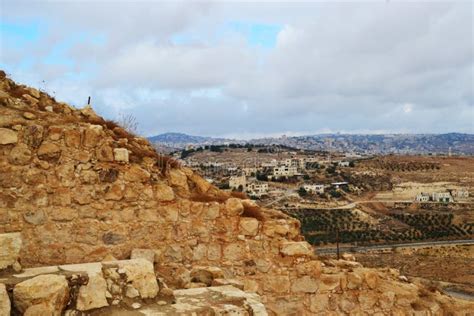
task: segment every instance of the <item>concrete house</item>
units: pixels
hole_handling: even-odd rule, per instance
[[[320,194],[324,193],[325,185],[321,184],[304,184],[303,187],[304,188],[306,192],[314,194],[316,193]]]

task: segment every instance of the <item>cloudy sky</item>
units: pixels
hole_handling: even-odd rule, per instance
[[[60,100],[82,107],[90,94],[96,112],[114,120],[122,113],[131,113],[138,119],[141,134],[148,136],[173,131],[199,135],[249,138],[263,136],[312,134],[326,132],[374,133],[389,132],[474,132],[474,73],[473,2],[428,1],[302,2],[222,2],[104,1],[40,1],[0,0],[0,66],[15,80],[46,90]]]

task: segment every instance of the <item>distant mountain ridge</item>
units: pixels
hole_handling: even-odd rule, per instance
[[[147,138],[153,143],[159,143],[163,144],[172,145],[170,144],[179,145],[176,147],[180,147],[192,144],[204,144],[211,143],[209,144],[219,143],[232,142],[237,140],[226,139],[224,138],[219,138],[200,136],[189,135],[184,133],[171,132],[167,133],[161,134]]]
[[[148,138],[150,141],[157,144],[162,144],[179,149],[184,148],[188,145],[215,145],[233,143],[245,143],[265,145],[284,145],[302,149],[340,151],[345,152],[380,153],[397,153],[416,154],[439,153],[467,154],[470,155],[474,154],[474,134],[458,133],[432,134],[320,134],[303,136],[253,139],[248,141],[198,136],[194,136],[181,133],[166,133]]]

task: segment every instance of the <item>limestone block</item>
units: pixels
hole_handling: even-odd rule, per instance
[[[81,131],[78,129],[69,129],[64,131],[65,141],[66,146],[70,147],[79,148],[81,144]]]
[[[324,313],[328,310],[329,306],[329,298],[327,294],[316,294],[310,296],[310,303],[309,307],[310,311],[317,314],[318,315],[324,315]]]
[[[109,305],[107,301],[106,295],[107,291],[107,285],[105,280],[101,274],[95,274],[93,275],[89,275],[89,279],[87,285],[82,285],[79,290],[76,303],[76,308],[81,311],[85,311],[97,308],[100,308]]]
[[[26,144],[20,143],[11,150],[9,155],[8,158],[10,163],[16,165],[25,165],[30,163],[32,155],[31,151]]]
[[[225,206],[225,214],[228,216],[239,216],[243,213],[244,209],[243,205],[241,200],[237,198],[230,198],[226,201]]]
[[[223,255],[225,260],[233,261],[237,261],[245,259],[247,256],[247,251],[245,245],[245,243],[241,242],[236,242],[225,245],[223,251]]]
[[[0,128],[0,145],[4,145],[17,143],[18,141],[17,131],[16,133],[15,131],[5,128]]]
[[[141,298],[153,298],[157,295],[159,290],[157,281],[154,272],[154,268],[152,263],[145,259],[139,258],[141,259],[133,259],[125,261],[118,261],[119,271],[122,270],[126,273],[127,280],[140,294]]]
[[[288,241],[290,242],[283,242],[280,246],[280,253],[286,256],[312,256],[314,253],[312,246],[308,243],[304,241],[296,242],[292,242]]]
[[[125,181],[136,182],[144,182],[150,179],[150,173],[139,166],[137,165],[133,165],[125,172],[124,177]]]
[[[322,274],[320,277],[319,292],[321,293],[325,293],[334,291],[339,288],[340,288],[341,282],[341,275],[339,274]]]
[[[6,268],[12,266],[16,262],[19,257],[20,252],[22,244],[21,233],[7,233],[5,234],[0,234],[0,271]]]
[[[33,211],[29,211],[23,214],[25,221],[33,225],[39,225],[43,224],[46,220],[46,215],[44,211],[42,210],[35,210]]]
[[[320,261],[314,260],[299,264],[296,266],[297,272],[299,276],[308,275],[317,278],[321,275],[322,270],[322,266]]]
[[[114,159],[115,161],[120,162],[128,163],[129,161],[129,153],[127,149],[125,148],[115,148],[114,150],[113,148]]]
[[[377,286],[379,281],[379,277],[376,271],[367,271],[365,274],[365,281],[370,289],[375,289]]]
[[[309,276],[303,276],[292,281],[291,290],[292,292],[297,293],[314,293],[318,290],[319,286],[318,281],[315,279]]]
[[[350,289],[356,289],[360,288],[363,282],[363,278],[358,274],[354,272],[351,272],[347,274],[347,288]]]
[[[57,275],[48,274],[44,275],[40,275],[28,280],[22,282],[16,285],[13,291],[13,295],[15,307],[22,313],[26,313],[30,308],[35,309],[39,308],[43,311],[47,311],[48,315],[60,316],[65,307],[69,299],[69,288],[65,276]],[[40,307],[32,307],[36,305],[40,305]],[[32,314],[31,309],[28,313]]]
[[[106,162],[110,162],[114,161],[115,152],[114,151],[109,145],[105,144],[101,145],[96,151],[96,156],[99,161]],[[126,151],[126,153],[119,152],[118,157],[122,157],[120,159],[125,159],[124,157],[126,154],[126,161],[123,162],[128,162],[128,152],[126,149],[122,149]]]
[[[85,147],[92,148],[96,146],[102,137],[103,133],[103,127],[100,125],[90,125],[84,132],[84,137],[83,144]]]
[[[239,223],[240,233],[244,235],[252,236],[256,236],[258,232],[259,225],[259,221],[257,219],[249,217],[241,217]]]
[[[264,222],[263,229],[263,233],[268,236],[270,237],[279,236],[284,236],[288,234],[290,230],[290,227],[287,221],[283,219],[278,219],[280,220],[268,220]]]
[[[169,176],[170,184],[175,187],[179,188],[182,192],[188,192],[189,190],[186,174],[182,171],[178,169],[170,169],[169,172]]]
[[[174,192],[171,187],[167,185],[164,183],[160,183],[155,186],[155,196],[158,201],[170,201],[174,200],[175,196]]]
[[[204,219],[209,220],[213,220],[219,217],[220,211],[219,204],[215,202],[216,203],[211,203],[204,205]]]
[[[289,278],[288,276],[280,275],[268,275],[265,277],[265,281],[263,285],[265,290],[268,291],[276,293],[285,293],[289,292],[290,288],[290,283]]]
[[[50,160],[55,160],[59,158],[61,154],[61,148],[57,145],[53,143],[42,143],[38,150],[37,154],[40,159],[49,161]]]
[[[9,297],[7,293],[6,288],[4,284],[0,283],[0,315],[10,315],[11,307],[11,305]]]
[[[137,249],[133,249],[131,253],[131,259],[138,259],[140,258],[145,259],[153,264],[155,261],[155,251],[150,249],[141,249],[135,248]]]

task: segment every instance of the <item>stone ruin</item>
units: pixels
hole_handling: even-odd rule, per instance
[[[43,92],[15,83],[0,72],[0,315],[120,315],[123,310],[139,315],[345,315],[465,315],[474,309],[474,304],[444,295],[437,290],[409,280],[394,269],[366,269],[347,255],[344,260],[318,260],[312,247],[301,234],[299,221],[275,210],[261,208],[253,202],[219,190],[207,182],[198,174],[157,153],[146,140],[129,133],[113,122],[102,119],[89,107],[79,110],[55,100]]]

